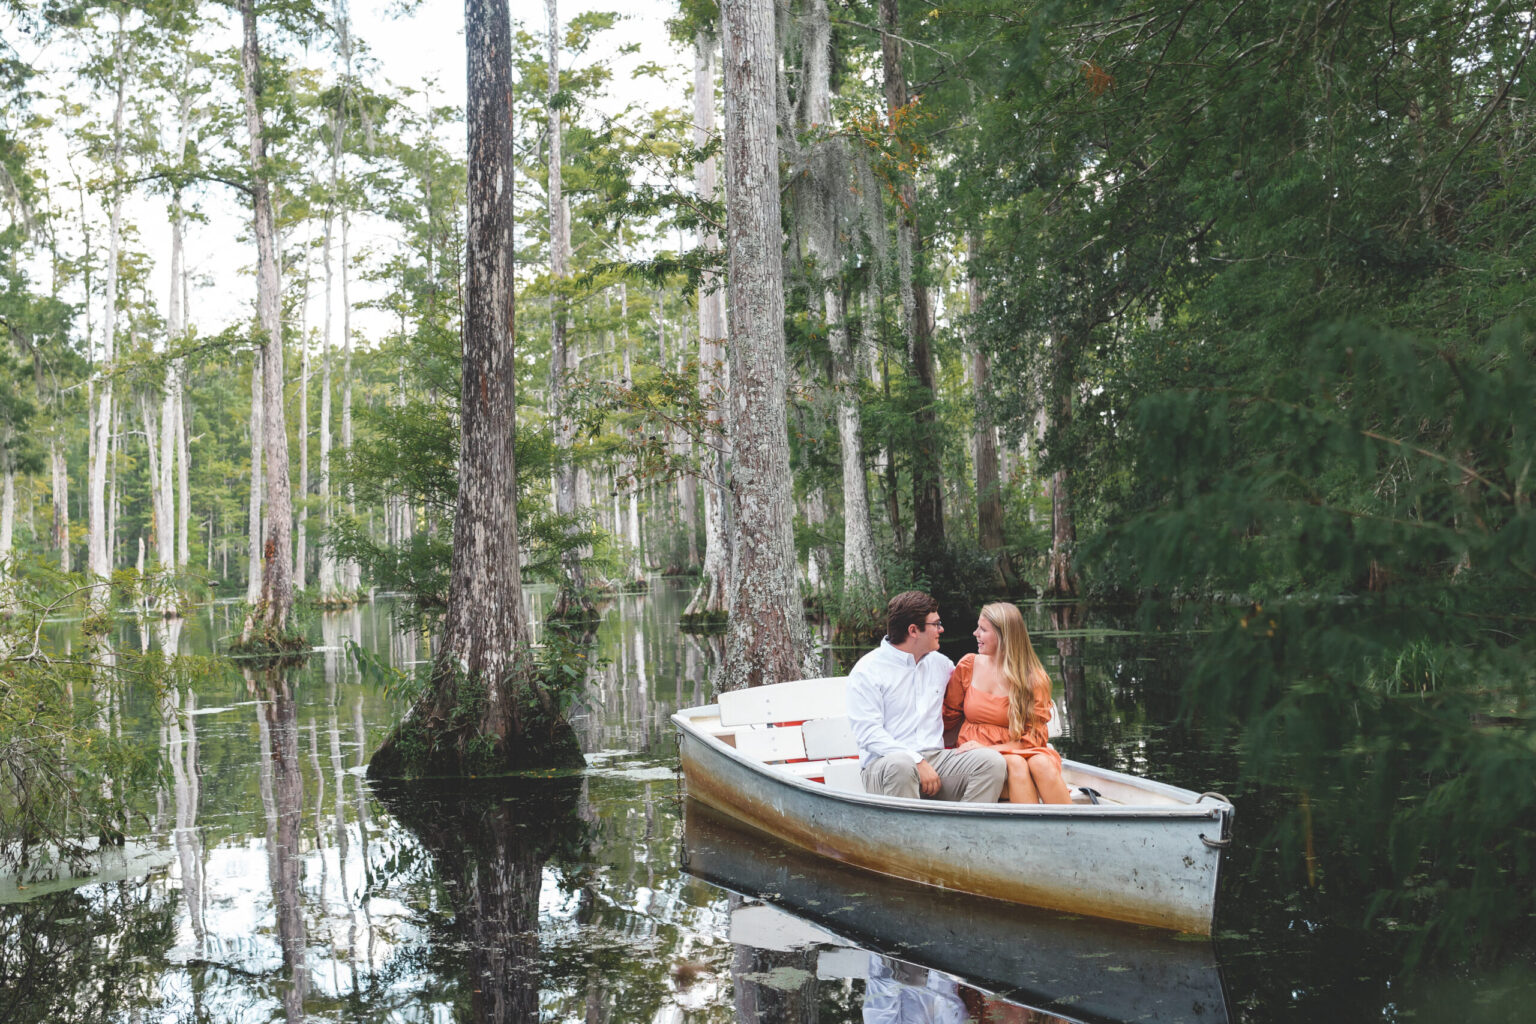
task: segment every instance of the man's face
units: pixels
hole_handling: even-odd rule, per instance
[[[944,628],[937,612],[927,614],[925,625],[916,632],[911,634],[915,643],[912,654],[919,658],[926,654],[937,650],[939,646],[939,640]]]

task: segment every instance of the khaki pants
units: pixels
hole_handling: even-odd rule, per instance
[[[998,802],[1006,777],[1006,766],[1002,754],[990,748],[974,748],[963,752],[951,748],[919,751],[939,775],[941,782],[939,793],[933,799],[972,802]],[[921,797],[916,765],[905,754],[875,758],[861,769],[861,779],[867,793],[913,798]]]

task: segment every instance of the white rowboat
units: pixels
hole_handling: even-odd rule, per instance
[[[1211,933],[1222,850],[1228,845],[1234,809],[1227,800],[1067,760],[1063,774],[1076,799],[1087,801],[1086,787],[1097,801],[1058,805],[975,804],[890,797],[862,792],[844,696],[846,677],[798,681],[722,694],[717,704],[682,709],[673,715],[687,795],[749,826],[797,846],[867,870],[991,898],[1206,935]]]

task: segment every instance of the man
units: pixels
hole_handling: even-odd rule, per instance
[[[954,662],[937,650],[943,630],[936,601],[925,592],[907,591],[891,599],[887,609],[888,632],[878,648],[862,657],[850,674],[847,692],[849,719],[860,750],[861,775],[865,791],[884,795],[981,802],[998,802],[1006,776],[1006,767],[1002,754],[986,747],[962,751],[943,748],[942,702]]]

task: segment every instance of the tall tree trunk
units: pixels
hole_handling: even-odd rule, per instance
[[[726,0],[722,4],[724,43],[726,191],[730,303],[729,346],[731,363],[730,426],[736,539],[732,552],[731,606],[722,689],[734,689],[798,678],[806,672],[810,648],[798,584],[792,526],[794,512],[789,461],[786,406],[787,373],[783,317],[782,244],[775,101],[776,49],[773,0]]]
[[[993,554],[995,583],[1011,591],[1017,582],[1004,550],[1004,513],[999,476],[997,434],[991,413],[988,391],[989,363],[987,355],[978,344],[973,344],[972,373],[976,403],[974,423],[973,452],[977,509],[978,540],[982,550]],[[969,312],[974,316],[980,312],[982,297],[980,280],[974,272],[975,261],[979,258],[977,242],[974,235],[968,237],[968,262],[972,271],[967,278],[967,296]]]
[[[184,340],[186,326],[184,248],[184,213],[181,190],[178,186],[173,189],[170,206],[171,245],[167,310],[167,347],[171,355],[167,366],[161,403],[160,476],[167,520],[165,530],[166,546],[160,555],[163,569],[184,566],[187,559],[180,553],[187,548],[187,495],[184,481],[178,481],[177,464],[182,447],[182,384],[183,360],[177,353]],[[173,156],[178,166],[185,162],[194,97],[190,87],[190,47],[183,55],[181,88],[177,98],[176,140]]]
[[[343,449],[350,453],[354,439],[353,426],[353,340],[350,329],[349,212],[344,202],[341,212],[341,296],[343,363],[342,382],[341,438]],[[344,586],[350,598],[358,593],[361,583],[359,562],[348,558],[341,567]],[[348,516],[356,518],[355,486],[348,480],[346,490]]]
[[[699,387],[707,409],[708,429],[701,457],[703,472],[705,550],[700,584],[683,615],[684,624],[719,622],[728,615],[731,554],[727,489],[728,449],[722,419],[730,381],[723,346],[726,334],[725,291],[717,274],[703,274],[697,296],[699,370]],[[694,113],[694,147],[703,148],[715,133],[714,35],[701,31],[695,36]],[[695,165],[696,192],[702,201],[714,201],[718,186],[716,160],[711,156]],[[700,228],[699,247],[713,253],[719,250],[719,235],[707,221]]]
[[[12,554],[16,505],[15,488],[15,469],[8,463],[3,470],[3,488],[0,488],[0,579],[6,574],[6,563]]]
[[[118,564],[117,554],[116,531],[121,512],[118,482],[117,452],[120,441],[121,407],[114,403],[110,428],[108,432],[106,457],[108,477],[105,506],[107,510],[106,539],[107,560],[109,569]]]
[[[109,576],[112,568],[110,530],[106,500],[106,482],[113,417],[115,338],[119,250],[121,246],[123,187],[114,180],[112,187],[105,292],[102,356],[98,369],[99,385],[96,389],[96,404],[91,435],[88,490],[89,540],[87,555],[87,572],[93,578],[99,580]],[[124,13],[120,8],[117,15],[117,31],[113,46],[113,62],[117,77],[112,133],[112,174],[121,175],[124,148],[123,123],[126,104],[126,74],[124,53]],[[92,590],[92,605],[98,608],[105,607],[109,596],[105,587]]]
[[[1073,562],[1076,536],[1074,515],[1071,500],[1071,478],[1069,470],[1054,451],[1053,459],[1059,465],[1051,477],[1050,489],[1052,506],[1052,544],[1049,555],[1046,597],[1073,598],[1079,596],[1080,586]],[[1071,341],[1062,333],[1052,338],[1052,366],[1050,392],[1053,396],[1051,434],[1057,446],[1063,445],[1072,422],[1075,362]]]
[[[56,437],[51,441],[50,450],[52,477],[53,517],[52,530],[54,543],[60,553],[60,571],[66,573],[71,572],[71,546],[69,514],[67,449],[62,439]]]
[[[162,465],[163,426],[157,427],[156,416],[148,392],[140,392],[140,412],[145,432],[155,560],[162,567],[169,565],[174,561],[174,536],[167,537],[167,528],[172,529],[171,516],[167,509],[168,489],[164,486],[166,477]]]
[[[808,183],[810,209],[804,234],[821,290],[821,310],[828,332],[840,443],[844,526],[844,584],[855,589],[884,590],[874,548],[863,454],[862,423],[857,390],[862,375],[858,351],[848,344],[847,307],[843,285],[843,227],[839,213],[843,196],[850,186],[846,172],[850,162],[843,140],[834,136],[817,144],[821,151],[811,162],[816,179]],[[801,131],[808,131],[831,123],[830,90],[831,41],[830,18],[826,0],[811,0],[804,38],[805,64]]]
[[[332,341],[334,281],[332,254],[335,197],[338,185],[341,141],[339,114],[332,122],[332,147],[330,184],[331,198],[325,214],[322,251],[325,280],[325,317],[322,336],[319,436],[318,496],[326,537],[320,548],[318,572],[318,587],[322,604],[332,604],[338,601],[337,562],[335,552],[335,522],[331,483],[333,346]]]
[[[184,359],[178,358],[172,361],[171,372],[175,425],[177,489],[179,495],[177,535],[177,568],[185,570],[190,562],[191,493],[190,488],[190,438],[185,391],[185,374]],[[187,286],[185,270],[182,275],[183,309],[186,309]]]
[[[352,80],[353,39],[350,35],[350,21],[346,0],[334,0],[339,50],[343,59],[343,88],[336,126],[333,156],[333,184],[340,188],[341,251],[340,255],[341,331],[343,354],[342,380],[341,447],[350,453],[353,442],[353,340],[350,328],[350,202],[346,190],[344,142],[348,125],[347,106],[347,91]],[[347,601],[353,601],[361,588],[361,567],[354,559],[348,559],[339,566],[342,587],[347,591]],[[349,481],[346,487],[347,514],[355,520],[357,512],[354,485]]]
[[[273,640],[287,629],[293,601],[290,472],[283,394],[283,342],[275,222],[267,173],[261,111],[260,58],[254,0],[241,0],[243,29],[242,72],[255,233],[258,251],[257,276],[257,310],[262,342],[263,449],[267,510],[262,549],[261,592],[246,620],[241,639],[248,642],[259,633]]]
[[[308,515],[309,471],[308,438],[309,434],[308,399],[310,376],[309,346],[306,329],[300,331],[299,337],[301,364],[299,396],[299,411],[300,425],[297,435],[299,446],[298,501],[293,583],[295,590],[301,591],[306,588]],[[308,288],[306,283],[304,302],[307,306]]]
[[[499,768],[583,762],[575,735],[534,673],[526,652],[528,634],[521,588],[516,505],[513,152],[510,21],[506,0],[466,0],[468,182],[460,424],[460,469],[445,623],[431,684],[369,764],[374,776],[480,774]]]
[[[579,510],[576,499],[576,466],[573,460],[575,421],[565,408],[565,377],[571,366],[567,345],[566,281],[570,257],[570,226],[563,194],[562,165],[562,117],[557,102],[560,89],[559,57],[561,32],[556,0],[546,0],[548,61],[547,126],[548,143],[547,202],[549,232],[551,295],[551,351],[549,375],[549,412],[553,419],[556,460],[554,475],[554,502],[556,515],[567,521],[566,540],[560,556],[561,576],[557,593],[548,616],[552,620],[595,620],[596,610],[589,594],[579,545],[572,538],[581,531],[575,520]]]
[[[898,279],[903,332],[907,335],[909,358],[923,398],[915,414],[917,441],[912,452],[914,551],[921,556],[938,556],[943,549],[944,537],[940,436],[937,423],[935,377],[931,347],[932,320],[927,286],[916,282],[921,246],[915,187],[910,175],[901,176],[897,220]],[[885,93],[892,132],[910,102],[901,61],[897,0],[879,0]]]
[[[263,465],[263,421],[264,417],[262,355],[261,348],[253,349],[250,456],[251,478],[247,529],[248,543],[247,587],[246,601],[254,607],[259,600],[261,591],[261,562],[262,516],[264,488]]]

